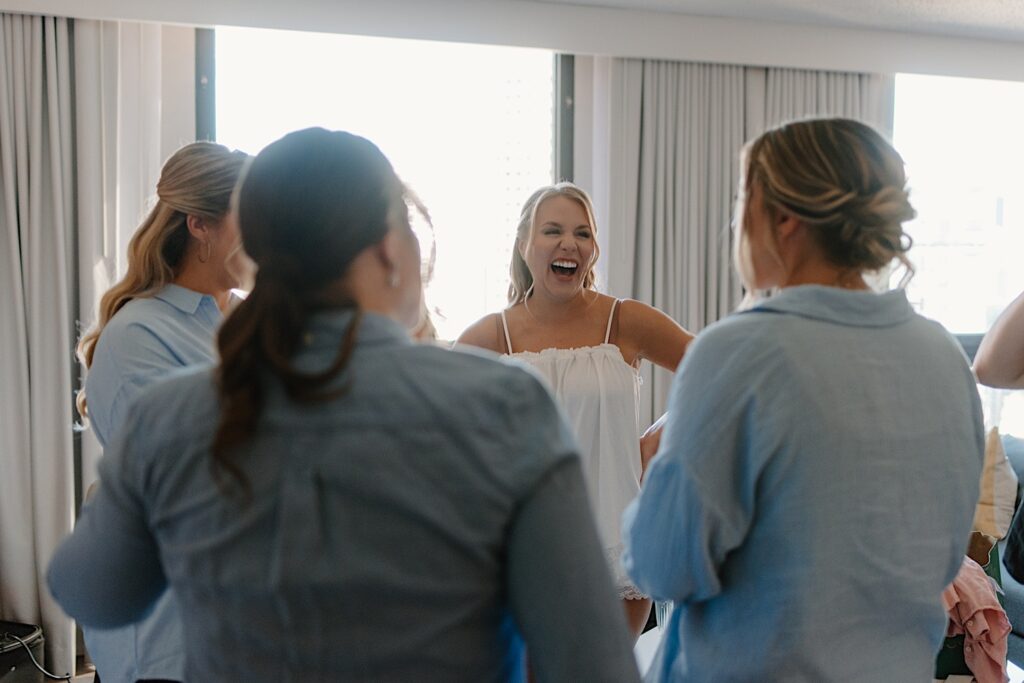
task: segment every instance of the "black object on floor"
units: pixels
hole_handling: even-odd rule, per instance
[[[44,640],[41,628],[34,625],[5,621],[0,621],[0,683],[41,683],[46,680],[45,676],[33,663],[29,653],[43,666],[43,648]]]

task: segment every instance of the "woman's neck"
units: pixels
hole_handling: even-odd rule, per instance
[[[540,324],[560,323],[580,317],[586,314],[590,307],[599,298],[596,291],[581,288],[577,293],[568,299],[563,300],[550,297],[542,292],[532,291],[523,302],[527,313]]]
[[[836,267],[829,263],[816,260],[800,263],[788,273],[784,282],[778,285],[782,288],[804,285],[817,285],[856,290],[866,290],[870,289],[861,272],[856,270]]]
[[[230,301],[231,288],[225,289],[217,284],[211,274],[199,272],[194,268],[185,268],[171,281],[176,285],[206,295],[212,296],[222,312],[226,312]]]

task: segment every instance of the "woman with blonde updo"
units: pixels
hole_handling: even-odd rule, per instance
[[[104,449],[120,430],[127,410],[143,390],[178,368],[215,361],[215,335],[230,301],[232,289],[244,284],[247,266],[237,227],[229,215],[231,196],[248,155],[213,143],[197,142],[182,147],[165,162],[157,187],[157,202],[129,242],[127,274],[101,297],[99,321],[81,338],[77,352],[88,371],[84,391],[78,394],[79,413],[87,420]],[[104,683],[131,683],[142,680],[183,680],[182,638],[177,611],[169,594],[164,595],[147,618],[134,624],[110,630],[84,629],[87,648]]]
[[[665,431],[640,495],[624,515],[625,563],[640,589],[676,604],[649,676],[652,681],[767,680],[930,681],[947,622],[940,596],[961,566],[977,497],[984,442],[981,409],[973,378],[958,344],[941,326],[914,313],[902,289],[875,294],[863,276],[905,259],[911,242],[901,225],[912,217],[902,159],[872,128],[847,119],[797,121],[762,134],[744,149],[737,215],[736,264],[747,289],[780,291],[702,332],[688,351],[672,385]]]

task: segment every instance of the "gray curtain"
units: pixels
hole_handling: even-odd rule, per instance
[[[62,673],[74,671],[75,647],[73,623],[61,611],[45,588],[45,570],[55,546],[72,528],[74,508],[72,349],[75,338],[73,296],[75,262],[71,62],[71,28],[68,19],[0,14],[0,349],[0,522],[0,618],[43,625],[49,669]]]
[[[853,73],[774,68],[748,68],[746,72],[747,84],[747,132],[749,137],[789,120],[817,116],[837,116],[857,119],[870,124],[887,136],[891,138],[893,110],[894,76],[868,73]]]
[[[156,25],[87,21],[0,13],[0,349],[0,554],[0,619],[42,624],[46,640],[46,658],[52,672],[72,672],[75,661],[74,625],[55,604],[45,588],[45,570],[56,545],[72,528],[75,509],[75,447],[80,448],[82,489],[92,482],[99,449],[90,431],[76,432],[73,400],[80,374],[73,351],[81,325],[91,325],[99,296],[122,270],[126,243],[147,208],[161,165],[161,28]]]
[[[694,333],[732,311],[740,296],[740,286],[732,270],[729,222],[739,172],[736,152],[744,140],[744,72],[743,67],[650,61],[642,63],[643,84],[635,224],[632,296],[665,312]],[[651,419],[663,411],[672,373],[646,365],[644,371],[645,388],[641,415]]]
[[[732,267],[731,215],[739,178],[739,153],[745,141],[784,121],[811,116],[845,116],[866,121],[888,135],[891,131],[894,78],[880,75],[626,59],[597,58],[593,61],[594,139],[592,182],[599,219],[610,228],[599,234],[606,259],[601,274],[610,295],[635,298],[659,308],[695,333],[733,311],[743,293]],[[672,373],[645,366],[640,419],[650,422],[663,411]]]

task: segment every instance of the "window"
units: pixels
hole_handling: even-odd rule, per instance
[[[982,334],[1015,296],[1024,290],[1024,132],[1024,83],[901,74],[896,77],[894,144],[906,160],[912,202],[919,216],[906,226],[915,243],[910,257],[917,270],[906,291],[920,313],[937,320],[956,334]],[[1024,393],[985,392],[987,418],[1004,430],[1024,436]]]
[[[918,272],[908,287],[908,295],[922,313],[939,321],[954,333],[984,333],[1002,310],[1024,287],[1024,135],[1024,83],[900,74],[896,79],[894,143],[907,163],[912,202],[919,216],[906,227],[916,242],[911,255]]]
[[[216,32],[216,128],[218,142],[252,153],[291,130],[312,126],[351,131],[373,140],[389,158],[398,173],[423,199],[433,219],[437,254],[435,274],[426,294],[441,339],[454,339],[473,321],[505,306],[509,264],[520,207],[535,188],[553,181],[554,53],[540,50],[266,30],[218,28]]]

